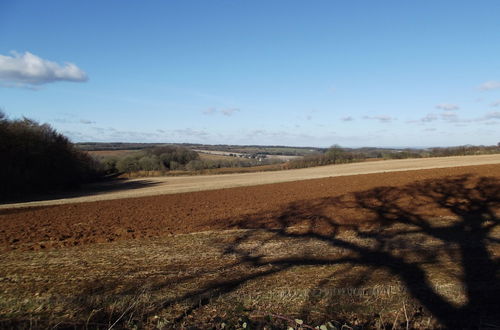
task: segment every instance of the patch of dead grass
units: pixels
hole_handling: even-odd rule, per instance
[[[347,263],[338,264],[334,261],[356,255],[352,251],[332,246],[326,242],[305,238],[284,238],[269,230],[227,230],[178,235],[148,240],[108,243],[42,252],[24,252],[16,251],[3,254],[0,272],[0,317],[5,323],[18,321],[22,324],[54,325],[58,323],[75,326],[108,327],[116,322],[122,327],[170,327],[193,324],[230,322],[237,324],[242,317],[258,324],[271,314],[302,318],[311,324],[318,325],[329,320],[339,320],[352,324],[384,324],[405,322],[402,316],[402,303],[414,322],[426,322],[431,326],[437,326],[436,322],[411,295],[401,281],[387,270]],[[393,252],[412,263],[424,262],[426,258],[422,251],[429,251],[435,255],[433,263],[423,263],[422,267],[438,293],[458,307],[466,302],[461,271],[453,252],[455,247],[445,246],[440,241],[417,234],[403,242],[394,241]],[[376,243],[346,230],[337,237],[367,247]],[[285,268],[275,261],[285,259],[290,260],[333,260],[329,263],[301,264]],[[491,252],[496,256],[500,251],[498,245],[491,245]],[[435,219],[436,226],[451,219]],[[290,228],[291,232],[300,232],[301,228]]]

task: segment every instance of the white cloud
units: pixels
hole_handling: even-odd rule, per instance
[[[396,119],[390,116],[380,115],[378,116],[365,116],[362,118],[370,120],[376,120],[383,123],[388,123]]]
[[[348,121],[352,121],[355,119],[351,116],[344,116],[346,117],[342,117],[341,120],[346,122]]]
[[[237,108],[227,108],[229,109],[224,109],[220,110],[221,113],[226,116],[231,116],[236,112],[241,111]]]
[[[496,107],[500,106],[500,100],[498,100],[496,101],[491,103],[490,106],[492,107]]]
[[[440,104],[436,105],[436,108],[439,109],[447,111],[452,111],[457,110],[461,107],[457,106],[459,105],[453,104],[443,103],[445,104]]]
[[[479,89],[484,90],[488,90],[499,89],[500,87],[500,81],[488,81],[486,82],[485,82],[479,86]]]
[[[5,82],[7,87],[26,87],[44,84],[59,81],[83,82],[88,80],[87,74],[73,63],[58,64],[58,63],[43,59],[29,52],[22,54],[14,53],[10,56],[0,55],[0,81]]]

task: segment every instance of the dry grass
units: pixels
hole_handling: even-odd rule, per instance
[[[462,175],[413,182],[399,186],[374,187],[345,194],[291,202],[274,211],[256,211],[239,220],[236,229],[164,236],[158,238],[90,245],[40,252],[11,251],[1,254],[0,283],[0,327],[45,327],[49,326],[107,328],[221,328],[223,323],[230,328],[273,328],[316,326],[330,322],[339,328],[345,323],[351,328],[358,327],[383,329],[410,328],[496,328],[500,326],[498,269],[500,253],[500,182],[497,177]],[[358,221],[347,221],[349,214],[364,214]],[[232,217],[213,219],[232,223]]]
[[[334,261],[357,256],[353,252],[310,237],[285,237],[269,230],[233,230],[170,236],[159,239],[100,244],[43,252],[13,252],[2,255],[3,263],[0,273],[0,326],[34,324],[42,327],[50,325],[108,327],[116,322],[121,327],[132,328],[136,326],[149,328],[176,327],[191,325],[202,327],[224,323],[236,325],[245,320],[253,324],[266,321],[265,316],[271,314],[303,319],[308,324],[318,325],[330,321],[381,328],[393,323],[404,328],[403,306],[412,326],[426,325],[436,327],[438,323],[409,292],[399,278],[386,269]],[[400,241],[387,242],[388,246],[400,246],[392,251],[409,263],[421,263],[429,281],[440,295],[455,306],[461,306],[467,302],[460,265],[456,258],[457,248],[416,232],[406,239],[404,244]],[[367,248],[374,248],[375,240],[364,238],[352,231],[345,231],[336,238]],[[309,260],[284,268],[279,260]],[[436,219],[434,225],[448,225],[451,219]],[[287,228],[289,233],[301,233],[305,228]],[[490,245],[491,253],[498,255],[500,248]],[[269,324],[285,322],[274,316]],[[313,264],[311,260],[326,260],[331,262]],[[435,255],[432,263],[428,263],[428,253]]]

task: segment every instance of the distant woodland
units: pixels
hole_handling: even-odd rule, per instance
[[[227,173],[247,171],[276,170],[358,162],[374,159],[396,159],[500,153],[500,146],[464,146],[441,148],[409,149],[375,148],[343,148],[337,145],[327,148],[272,146],[193,145],[188,144],[116,143],[86,143],[74,144],[66,137],[47,124],[41,124],[28,118],[10,119],[0,110],[0,200],[14,199],[27,194],[50,192],[74,188],[81,184],[112,176],[123,175],[131,176],[180,174]],[[192,149],[200,149],[226,152],[225,156],[200,157],[200,154]],[[294,155],[294,159],[283,159],[271,158],[277,155]],[[112,156],[91,154],[92,151],[111,152]],[[126,150],[122,153],[116,153],[117,150]]]

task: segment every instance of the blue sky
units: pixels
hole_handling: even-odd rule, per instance
[[[500,142],[500,1],[238,1],[7,1],[0,1],[0,107],[12,118],[24,116],[48,123],[75,141],[174,142],[311,146],[443,146],[469,144],[491,145]]]

